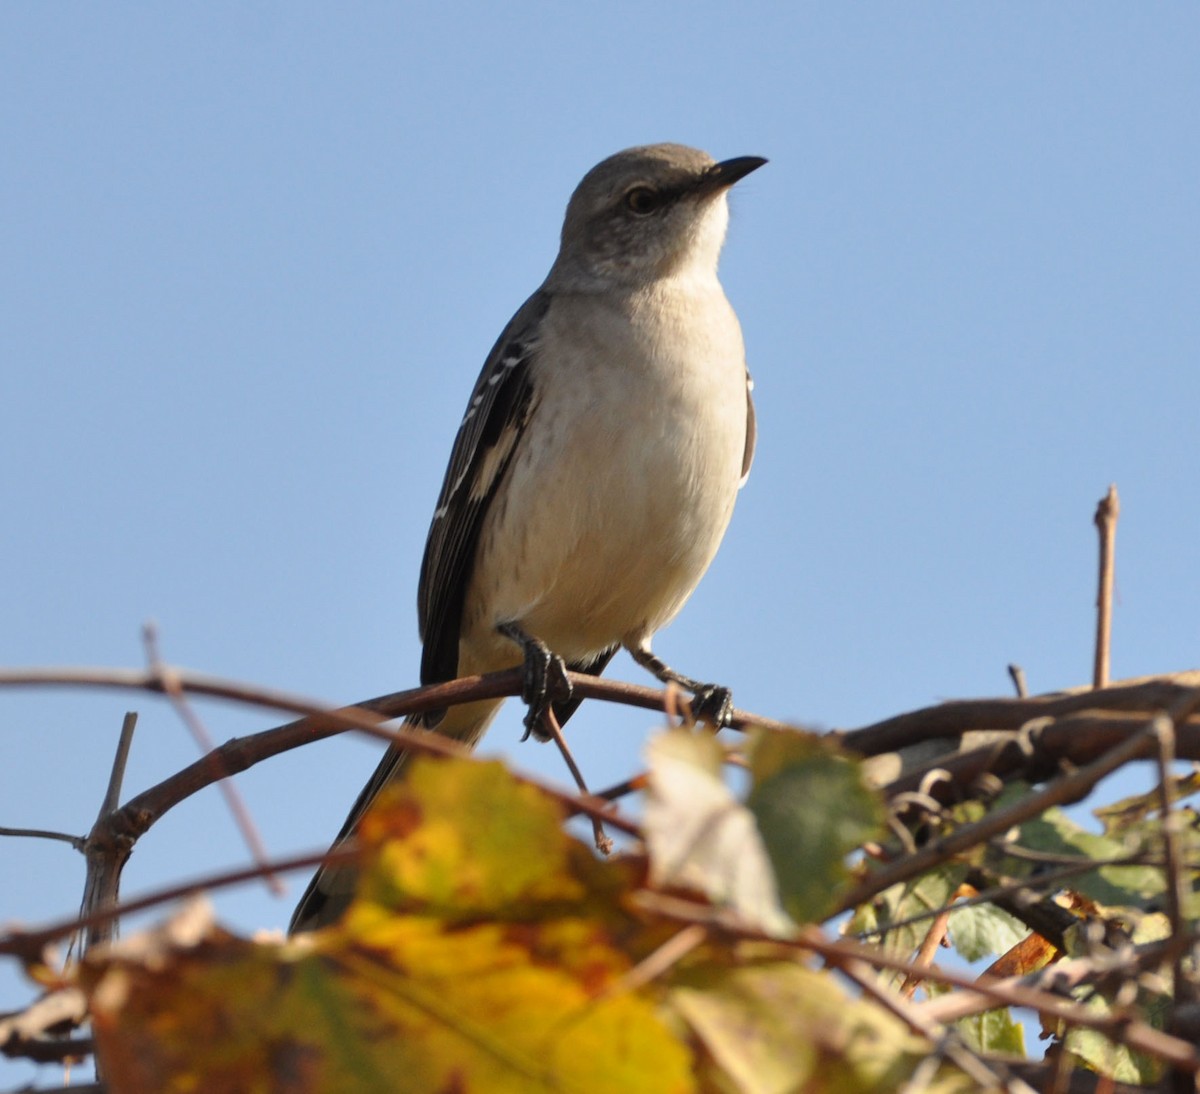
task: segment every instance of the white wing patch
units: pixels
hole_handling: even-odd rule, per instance
[[[504,428],[492,446],[484,453],[479,461],[477,473],[471,486],[470,499],[477,502],[487,497],[492,489],[496,476],[506,464],[521,433],[518,423],[509,423]]]
[[[746,436],[743,456],[742,473],[739,483],[739,489],[744,486],[749,476],[755,452],[757,435],[756,415],[752,397],[755,383],[747,370],[746,376],[747,390],[747,401]]]

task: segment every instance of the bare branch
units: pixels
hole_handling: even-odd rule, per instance
[[[543,712],[543,726],[556,746],[576,785],[581,794],[592,797],[581,770],[576,762],[563,733],[552,707],[548,705]],[[613,840],[605,833],[601,819],[593,815],[591,818],[593,830],[594,845],[601,854],[607,855],[611,853],[613,846]]]
[[[333,709],[294,695],[163,666],[158,672],[114,669],[48,669],[0,670],[0,686],[81,686],[134,689],[166,694],[176,686],[183,692],[290,711],[302,715],[298,721],[225,743],[204,757],[128,801],[123,808],[110,812],[89,837],[89,844],[97,856],[107,856],[120,867],[136,840],[170,809],[223,776],[235,774],[263,760],[306,743],[349,730],[359,731],[425,754],[462,755],[465,750],[454,742],[414,730],[387,730],[383,724],[392,718],[472,701],[518,694],[523,681],[520,668],[382,696],[353,706]],[[608,699],[650,709],[662,709],[663,691],[571,673],[572,687],[580,697]],[[613,813],[611,804],[592,796],[570,795],[546,786],[570,810],[598,819],[632,835],[639,835],[638,826]],[[733,717],[738,725],[783,726],[775,721],[738,710]]]
[[[872,872],[837,903],[839,911],[855,907],[895,884],[908,880],[974,846],[1042,813],[1052,805],[1077,800],[1106,775],[1133,759],[1149,754],[1157,742],[1157,720],[1089,765],[1052,781],[1040,792],[1028,795],[1005,808],[989,814],[973,824],[967,824]]]
[[[931,739],[954,738],[973,730],[1017,730],[1034,719],[1055,718],[1097,710],[1149,714],[1168,709],[1188,696],[1200,683],[1200,671],[1192,671],[1120,682],[1098,694],[1089,687],[1054,693],[1030,699],[983,699],[950,701],[892,717],[856,730],[840,730],[830,735],[849,750],[864,756],[875,756]]]
[[[118,807],[126,768],[138,717],[136,712],[130,711],[125,714],[107,787],[96,821],[101,820]]]
[[[1014,1094],[1035,1094],[1025,1082],[1010,1075],[1001,1076],[998,1072],[1005,1072],[1009,1070],[1006,1064],[986,1060],[966,1047],[955,1031],[943,1029],[924,1018],[905,994],[897,995],[882,988],[873,976],[870,966],[861,961],[852,959],[829,960],[828,965],[837,969],[848,978],[865,994],[897,1017],[916,1033],[926,1039],[984,1089],[991,1090],[999,1089]],[[913,1090],[924,1089],[914,1076],[908,1087]]]
[[[609,987],[596,996],[593,1000],[634,992],[663,976],[708,938],[708,932],[703,925],[692,924],[682,928],[636,965],[614,981]]]
[[[327,704],[282,692],[187,670],[172,666],[171,670],[185,692],[298,714],[358,708],[373,711],[390,719],[480,700],[520,695],[524,675],[520,668],[461,678],[446,683],[410,689],[359,702],[350,707],[332,708]],[[83,687],[144,691],[165,695],[162,680],[153,671],[99,667],[57,668],[0,668],[0,687]],[[646,710],[664,710],[664,690],[572,672],[566,674],[577,697],[603,699]],[[742,729],[752,726],[793,731],[798,727],[737,708],[731,715],[731,728]],[[320,739],[348,728],[310,725],[311,739]]]
[[[1093,683],[1094,688],[1104,688],[1108,685],[1110,670],[1112,610],[1115,564],[1115,536],[1120,507],[1116,487],[1113,483],[1097,507],[1094,518],[1099,534],[1099,585],[1097,597],[1097,625],[1094,660]]]
[[[73,849],[82,853],[85,848],[85,838],[65,833],[49,830],[30,828],[0,826],[0,837],[33,838],[68,843]]]
[[[211,767],[215,782],[251,854],[252,860],[261,866],[268,861],[268,853],[244,799],[222,765],[211,736],[203,722],[190,703],[176,675],[163,662],[159,654],[157,630],[153,623],[148,623],[142,628],[149,666],[161,679],[163,689],[169,697],[180,719],[188,729],[202,754]],[[281,881],[269,873],[264,873],[263,877],[273,895],[282,896],[285,890]]]
[[[119,906],[98,907],[86,914],[56,921],[36,928],[17,928],[0,934],[0,955],[12,956],[30,963],[40,961],[46,945],[78,931],[88,929],[120,915],[133,914],[205,892],[261,879],[265,870],[280,873],[312,868],[319,865],[353,860],[358,853],[357,848],[343,844],[335,850],[276,859],[265,867],[256,865],[218,872],[190,881],[155,890],[141,897],[125,901]]]
[[[961,898],[975,895],[973,890],[968,886],[959,886],[951,896],[949,903],[936,915],[918,949],[913,961],[916,970],[926,968],[934,963],[934,959],[948,932],[950,913]],[[905,999],[911,999],[921,982],[919,972],[915,971],[907,975],[900,988],[900,995]]]

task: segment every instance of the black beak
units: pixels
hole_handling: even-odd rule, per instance
[[[765,158],[754,156],[743,156],[719,162],[708,168],[697,187],[699,193],[709,193],[728,188],[752,172],[768,162]]]

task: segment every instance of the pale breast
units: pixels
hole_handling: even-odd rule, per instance
[[[689,286],[668,301],[648,295],[607,312],[558,300],[547,315],[548,324],[573,324],[565,337],[546,342],[571,346],[571,360],[537,360],[535,420],[516,448],[505,486],[485,521],[463,624],[463,663],[514,659],[511,645],[490,636],[498,622],[515,621],[569,660],[652,633],[675,616],[710,564],[730,519],[740,477],[746,430],[745,368],[740,332],[716,279],[713,291]]]

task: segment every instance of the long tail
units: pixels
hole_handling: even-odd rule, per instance
[[[297,905],[289,925],[290,934],[318,929],[339,919],[354,897],[359,871],[355,863],[338,863],[319,867]],[[411,754],[404,749],[392,746],[388,750],[358,797],[331,848],[335,849],[354,835],[363,816],[382,790],[402,773]],[[452,708],[430,731],[474,746],[483,735],[502,704],[502,700],[474,703]],[[426,728],[418,717],[405,722],[406,728]]]

